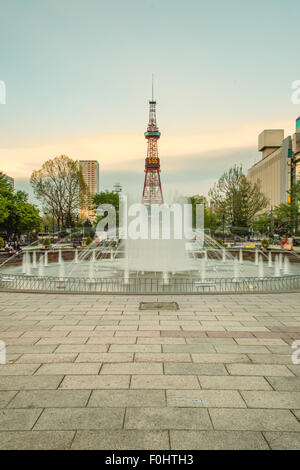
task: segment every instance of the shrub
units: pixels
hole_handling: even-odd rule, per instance
[[[86,241],[86,245],[88,245],[92,243],[93,239],[89,236],[88,236]]]
[[[0,238],[0,249],[2,249],[5,245],[4,240],[1,236]]]
[[[215,240],[218,245],[223,246],[224,246],[223,240],[220,238],[218,238]]]
[[[266,248],[270,247],[269,246],[269,240],[265,239],[264,238],[261,242],[261,245]]]
[[[51,245],[51,241],[49,237],[45,238],[43,241],[43,245],[46,246],[50,246]]]

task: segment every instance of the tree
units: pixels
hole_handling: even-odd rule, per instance
[[[300,182],[298,181],[295,185],[294,184],[288,192],[289,197],[287,203],[282,203],[274,208],[274,225],[277,232],[281,234],[285,234],[289,232],[294,233],[298,230],[300,213],[299,209],[300,189]]]
[[[197,205],[201,205],[201,203],[204,207],[204,228],[211,228],[211,211],[207,200],[205,196],[199,195],[195,195],[188,198],[189,203],[192,205],[192,220],[193,228],[197,227],[196,226],[196,213]]]
[[[268,200],[261,191],[259,183],[251,183],[243,173],[242,166],[235,165],[228,172],[224,173],[215,185],[209,192],[209,196],[215,212],[220,222],[226,223],[226,225],[231,227],[232,233],[245,234],[253,222],[255,216],[261,211],[266,208],[268,204]]]
[[[28,197],[27,193],[20,191],[15,192],[7,182],[5,175],[0,172],[0,228],[1,232],[5,232],[10,238],[13,234],[18,237],[22,234],[31,232],[40,228],[41,218],[39,215],[39,210],[33,205],[28,202]]]
[[[53,215],[51,216],[56,219],[58,227],[72,226],[81,207],[88,207],[90,198],[88,187],[85,182],[78,162],[73,160],[67,156],[62,155],[53,159],[47,161],[43,164],[41,169],[32,173],[30,181],[37,198],[42,202],[44,213]]]
[[[106,190],[106,191],[98,193],[93,197],[93,201],[95,208],[102,204],[110,204],[115,207],[116,215],[116,220],[117,228],[119,225],[119,194],[117,193]],[[94,224],[96,227],[98,223],[105,215],[101,216],[97,216],[96,220],[95,220]]]

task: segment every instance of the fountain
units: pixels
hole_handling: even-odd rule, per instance
[[[65,292],[121,292],[136,293],[147,292],[151,293],[170,292],[237,292],[265,290],[267,284],[269,290],[295,289],[300,282],[299,261],[290,264],[288,256],[283,257],[282,252],[275,256],[273,261],[271,251],[265,263],[263,252],[256,248],[249,257],[249,251],[239,247],[234,253],[230,249],[226,249],[202,230],[192,231],[189,225],[188,236],[176,238],[176,229],[171,225],[170,238],[162,238],[162,223],[160,219],[152,226],[148,226],[148,237],[124,238],[116,250],[101,246],[96,238],[89,246],[69,251],[63,259],[62,250],[38,253],[34,250],[25,250],[21,257],[12,257],[0,267],[0,288],[7,285],[3,279],[9,274],[11,278],[9,289],[51,290],[63,287]],[[159,237],[150,237],[149,233],[159,233]],[[293,253],[289,256],[297,257]]]

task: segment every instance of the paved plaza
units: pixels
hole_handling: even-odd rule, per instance
[[[118,295],[83,295],[0,293],[0,339],[6,343],[6,364],[0,366],[0,449],[265,449],[300,449],[300,366],[292,363],[292,343],[300,338],[300,294],[148,296]],[[158,305],[156,310],[138,309],[141,302],[177,302],[179,310],[165,310]]]

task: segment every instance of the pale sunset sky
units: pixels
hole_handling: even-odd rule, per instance
[[[32,170],[40,168],[45,160],[63,154],[75,159],[95,159],[99,160],[101,190],[110,189],[118,180],[126,191],[135,188],[137,192],[142,192],[147,144],[144,138],[148,117],[148,101],[151,96],[151,78],[154,73],[159,127],[162,134],[159,144],[162,171],[161,176],[164,191],[176,190],[186,195],[205,194],[216,180],[235,163],[242,163],[245,171],[260,158],[257,148],[257,135],[265,128],[285,128],[285,136],[295,132],[295,121],[300,113],[300,105],[291,104],[292,82],[300,79],[299,36],[300,0],[218,0],[211,2],[200,0],[109,0],[0,0],[0,79],[6,83],[6,105],[0,105],[0,170],[15,178],[16,188],[30,191],[29,180]]]

